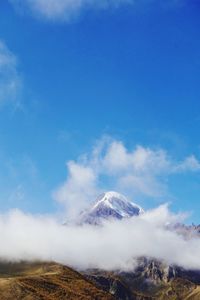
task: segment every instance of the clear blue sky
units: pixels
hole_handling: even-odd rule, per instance
[[[0,210],[4,211],[15,207],[32,212],[54,212],[57,205],[52,198],[52,191],[66,179],[65,163],[90,150],[95,141],[106,134],[124,142],[128,150],[140,143],[145,147],[156,147],[165,149],[174,159],[181,160],[192,154],[200,161],[200,5],[198,1],[162,1],[143,1],[139,1],[134,5],[123,4],[117,8],[110,7],[105,9],[90,8],[71,20],[49,19],[30,11],[16,8],[10,1],[2,0],[0,4],[0,39],[17,59],[16,71],[11,70],[12,76],[21,78],[22,86],[12,101],[2,100],[0,112]],[[192,221],[200,223],[200,172],[189,172],[168,179],[169,191],[173,198],[172,205],[173,210],[193,211]],[[163,199],[148,199],[141,201],[145,208],[153,207],[162,202]],[[4,82],[1,75],[0,81]],[[16,102],[21,104],[16,107]]]

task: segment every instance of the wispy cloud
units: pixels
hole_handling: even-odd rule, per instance
[[[127,149],[123,142],[109,138],[102,138],[93,148],[91,152],[80,157],[75,161],[71,161],[67,163],[67,167],[68,175],[66,181],[53,193],[56,200],[65,205],[70,215],[76,211],[76,209],[81,210],[90,201],[94,200],[99,193],[108,189],[114,189],[132,196],[136,194],[140,194],[149,197],[157,197],[166,196],[168,191],[166,180],[170,176],[175,174],[179,175],[188,172],[196,172],[200,171],[200,163],[194,155],[190,155],[181,161],[172,158],[165,149],[153,149],[139,145],[134,147],[132,150]]]
[[[178,6],[186,1],[184,0],[168,0],[164,1],[150,0],[100,0],[102,1],[96,0],[37,0],[9,0],[10,4],[11,2],[17,10],[24,13],[28,12],[32,14],[36,17],[42,19],[52,21],[69,21],[75,17],[79,16],[83,11],[89,10],[94,9],[92,10],[97,10],[118,8],[123,5],[127,5],[131,6],[140,4],[144,5],[151,4],[161,5],[163,7]]]
[[[16,207],[26,209],[31,206],[34,201],[37,201],[38,193],[42,188],[43,182],[40,176],[39,170],[36,164],[33,159],[29,156],[24,154],[18,157],[13,157],[8,154],[1,151],[0,156],[0,201],[2,210],[7,209],[11,207]],[[43,194],[43,198],[44,200],[44,191]]]
[[[19,107],[21,105],[19,100],[19,96],[22,86],[22,79],[18,69],[16,56],[9,50],[7,46],[4,42],[0,40],[0,107],[6,104],[13,104],[15,108]]]
[[[43,18],[49,20],[63,20],[68,21],[72,18],[80,14],[81,11],[88,9],[103,9],[113,7],[118,7],[123,4],[131,4],[135,2],[134,0],[100,0],[102,1],[96,0],[47,0],[49,1],[43,0],[9,0],[14,6],[16,8],[21,11],[28,11],[32,13],[37,17]]]

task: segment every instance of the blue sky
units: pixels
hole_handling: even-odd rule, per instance
[[[189,220],[200,223],[200,172],[199,168],[200,154],[199,128],[200,124],[200,22],[198,1],[147,1],[143,0],[128,4],[124,1],[115,7],[116,1],[109,1],[105,7],[98,7],[98,1],[81,1],[81,7],[70,7],[67,0],[59,9],[54,7],[55,0],[51,0],[47,11],[44,0],[37,0],[38,6],[33,8],[29,0],[24,1],[18,0],[9,1],[3,0],[0,4],[0,85],[2,92],[0,99],[0,210],[4,211],[17,207],[25,211],[36,213],[51,213],[60,209],[60,205],[55,200],[59,187],[69,188],[66,180],[70,180],[70,168],[66,169],[66,163],[72,160],[77,162],[78,157],[85,153],[92,157],[91,151],[94,145],[106,137],[110,140],[107,147],[117,141],[121,142],[129,154],[136,150],[137,144],[156,153],[160,148],[166,153],[166,162],[174,168],[179,164],[179,171],[171,172],[167,169],[150,178],[151,168],[145,175],[150,185],[154,179],[159,188],[161,183],[163,193],[146,193],[136,186],[137,193],[130,192],[130,188],[117,187],[118,177],[114,184],[112,178],[116,174],[101,172],[97,174],[98,187],[89,196],[93,195],[98,190],[115,188],[126,193],[146,209],[156,206],[164,202],[171,202],[171,206],[174,211],[188,211],[193,213]],[[180,167],[192,154],[195,159],[195,166]],[[7,59],[7,64],[1,64],[1,56]],[[92,169],[91,159],[87,158],[87,162]],[[79,163],[86,167],[86,163],[79,159]],[[159,163],[156,158],[155,170]],[[63,196],[67,197],[68,189]]]

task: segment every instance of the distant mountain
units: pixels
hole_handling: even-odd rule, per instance
[[[87,210],[81,213],[80,218],[80,224],[85,223],[92,224],[96,225],[101,224],[102,221],[110,219],[116,219],[120,220],[124,218],[129,218],[133,216],[137,216],[143,213],[144,212],[142,208],[136,204],[131,202],[124,196],[116,192],[111,191],[109,192],[103,193],[103,194],[99,196],[94,204]]]
[[[200,237],[200,225],[193,225],[195,224],[190,225],[186,225],[181,223],[178,223],[172,226],[169,226],[169,229],[173,230],[177,233],[189,239],[195,237]]]

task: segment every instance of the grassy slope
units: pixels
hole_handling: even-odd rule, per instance
[[[32,264],[24,263],[8,264],[2,263],[0,266],[0,299],[3,300],[19,299],[30,300],[42,300],[40,299],[53,300],[65,299],[70,300],[84,299],[93,300],[113,300],[114,298],[108,293],[103,291],[87,280],[80,274],[73,270],[57,264],[47,263],[30,263]]]

